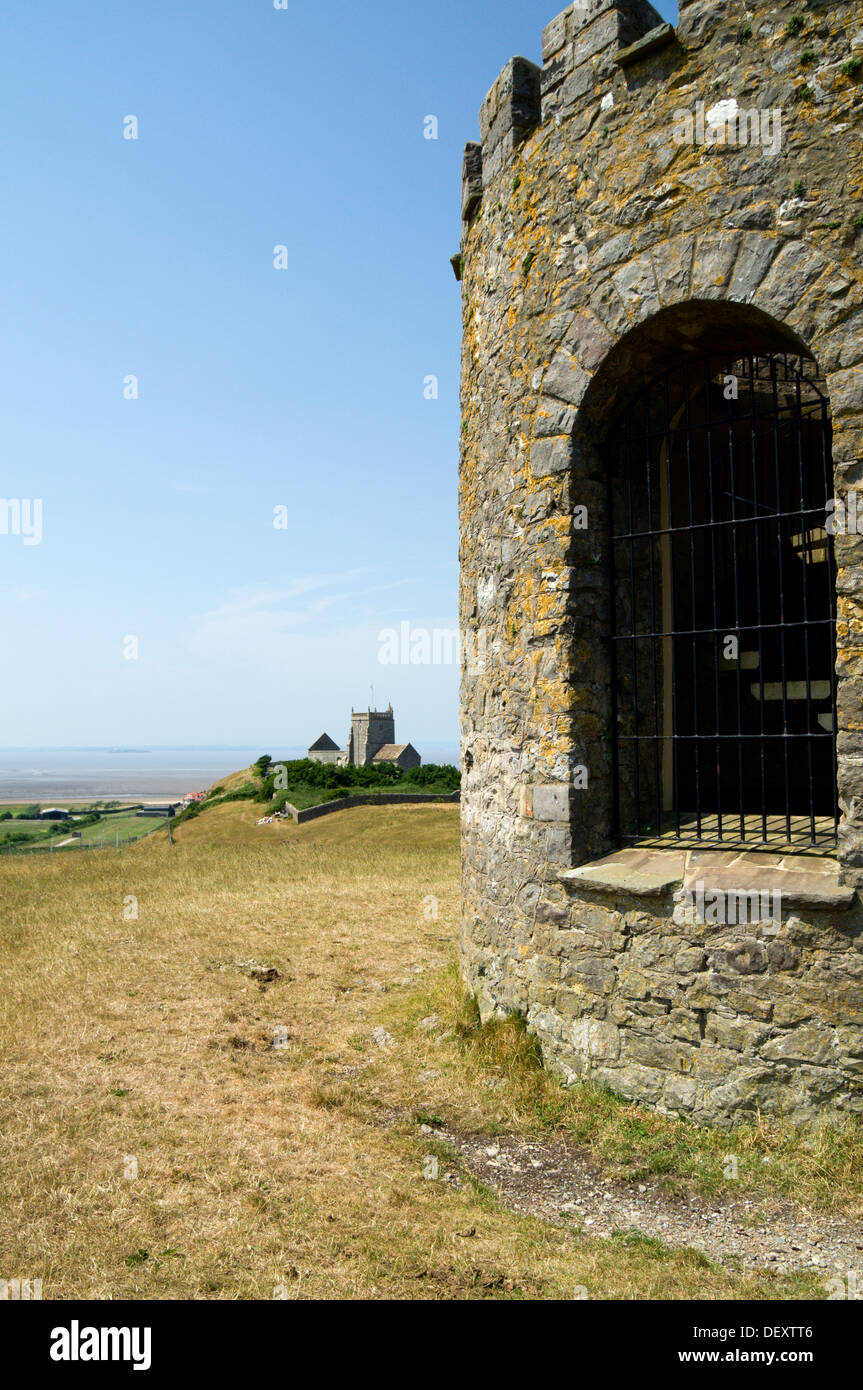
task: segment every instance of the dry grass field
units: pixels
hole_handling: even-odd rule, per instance
[[[42,1278],[45,1298],[184,1299],[316,1298],[343,1299],[573,1298],[706,1299],[823,1297],[822,1283],[810,1275],[747,1274],[624,1232],[608,1241],[512,1212],[460,1165],[458,1153],[433,1138],[437,1121],[477,1134],[540,1134],[565,1128],[611,1174],[662,1173],[683,1191],[718,1185],[729,1141],[590,1091],[565,1092],[538,1067],[531,1042],[514,1023],[480,1029],[453,967],[457,926],[458,807],[362,807],[305,825],[254,826],[260,808],[230,802],[180,826],[170,848],[164,830],[126,851],[0,862],[0,1277]],[[813,1206],[839,1206],[859,1216],[863,1175],[859,1130],[803,1142],[798,1134],[753,1128],[738,1137],[741,1148],[773,1159],[758,1176],[763,1192],[802,1194]],[[380,1048],[371,1036],[382,1025],[397,1044]],[[429,1156],[438,1157],[438,1177],[427,1177]]]

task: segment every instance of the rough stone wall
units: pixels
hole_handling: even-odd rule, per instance
[[[495,82],[480,110],[480,143],[466,146],[462,198],[463,359],[460,506],[464,670],[462,686],[463,969],[485,1012],[519,1010],[530,1016],[550,1056],[575,1075],[592,1056],[591,1021],[621,1027],[594,1003],[574,1013],[557,998],[561,980],[596,929],[582,922],[573,934],[573,913],[606,914],[601,955],[612,982],[599,999],[625,1000],[615,961],[617,938],[629,940],[633,959],[671,939],[669,921],[654,909],[649,925],[638,925],[639,905],[596,907],[565,902],[558,871],[596,858],[611,847],[605,436],[615,412],[651,375],[699,351],[789,351],[814,356],[826,380],[832,413],[836,497],[863,482],[863,82],[853,60],[863,58],[863,0],[766,4],[727,0],[682,0],[676,34],[648,4],[589,0],[554,17],[543,33],[542,65],[514,58]],[[863,883],[863,540],[837,535],[840,862],[846,883]],[[813,918],[792,993],[824,958],[844,979],[841,998],[859,988],[860,935]],[[781,145],[705,142],[697,116],[732,100],[742,110],[781,114]],[[672,1002],[647,994],[641,1029],[670,1048]],[[702,1056],[726,1046],[705,1036],[686,1043]],[[680,111],[693,113],[695,135],[680,144]],[[813,1026],[841,1026],[817,1006]],[[577,507],[587,507],[588,526],[573,524]],[[655,1084],[633,1092],[656,1101]]]
[[[515,945],[527,944],[525,971],[514,981],[521,997],[508,999],[509,1007],[520,1007],[540,1041],[548,1064],[567,1082],[586,1077],[630,1098],[707,1123],[724,1125],[759,1114],[784,1116],[798,1122],[863,1113],[863,915],[858,909],[833,911],[791,906],[781,920],[727,926],[696,921],[693,909],[681,912],[670,895],[573,891],[569,886],[547,896],[558,922],[538,924]],[[488,1014],[496,1008],[494,981],[479,977]]]
[[[285,808],[297,825],[343,810],[364,805],[391,805],[433,803],[448,803],[459,802],[460,792],[456,791],[450,794],[438,795],[430,793],[365,793],[337,799],[312,807],[299,809],[287,802]]]

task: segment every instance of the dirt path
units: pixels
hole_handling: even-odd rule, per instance
[[[535,1143],[514,1137],[484,1138],[426,1126],[423,1131],[456,1146],[469,1171],[496,1191],[505,1207],[552,1222],[580,1228],[587,1236],[608,1237],[615,1232],[634,1230],[672,1246],[696,1248],[712,1260],[724,1262],[735,1256],[743,1268],[760,1269],[767,1267],[782,1273],[807,1269],[824,1270],[826,1280],[856,1270],[863,1273],[863,1224],[837,1214],[815,1214],[789,1203],[767,1202],[745,1196],[726,1202],[696,1196],[688,1199],[671,1196],[655,1181],[627,1183],[604,1178],[579,1149],[560,1138]]]

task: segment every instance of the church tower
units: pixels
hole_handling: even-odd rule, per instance
[[[395,742],[394,713],[390,703],[386,711],[352,711],[350,732],[347,748],[347,762],[351,765],[369,765],[380,749]]]

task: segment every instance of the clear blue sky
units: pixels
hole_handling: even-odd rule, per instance
[[[457,740],[456,666],[381,666],[377,634],[404,621],[427,628],[456,626],[459,291],[448,262],[459,243],[460,160],[486,90],[513,53],[539,60],[541,27],[559,10],[554,0],[373,0],[365,4],[291,0],[285,13],[266,0],[41,1],[7,7],[0,60],[3,204],[0,345],[1,497],[43,500],[43,543],[0,534],[0,632],[5,676],[0,701],[0,745],[302,744],[325,729],[343,742],[351,705],[394,702],[398,736],[422,744]],[[130,373],[139,377],[139,400],[124,400],[122,383]],[[422,138],[428,114],[439,117],[439,140]],[[273,268],[275,245],[288,246],[288,270]],[[439,377],[439,400],[424,399],[426,375]],[[141,122],[137,142],[122,138],[129,114]],[[288,529],[274,530],[273,510],[288,507]],[[125,637],[138,638],[139,659],[124,659]]]

